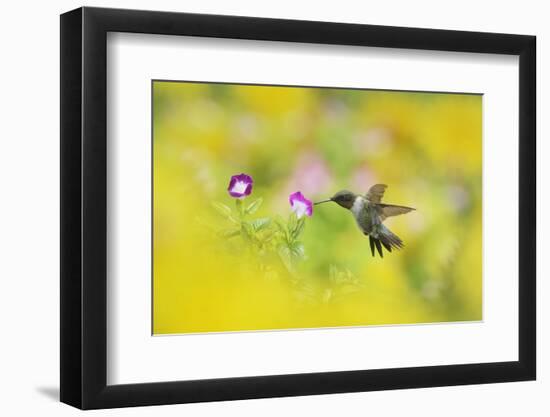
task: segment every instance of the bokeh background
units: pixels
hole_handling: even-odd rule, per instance
[[[153,142],[154,202],[153,333],[158,334],[465,321],[482,320],[482,99],[481,95],[242,85],[153,81]],[[287,279],[276,264],[271,268],[272,274],[259,274],[253,259],[234,237],[231,251],[216,232],[226,226],[210,204],[215,201],[234,207],[234,200],[226,193],[230,176],[243,172],[254,178],[253,194],[246,199],[264,198],[257,217],[289,216],[288,195],[298,190],[312,200],[325,199],[341,188],[364,194],[375,182],[389,185],[383,201],[418,208],[414,213],[387,219],[385,224],[404,241],[405,249],[380,257],[371,257],[368,239],[360,233],[350,213],[333,203],[316,206],[301,236],[306,257],[299,266],[299,282]]]

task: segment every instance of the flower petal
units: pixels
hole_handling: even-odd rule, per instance
[[[289,199],[292,211],[295,213],[298,218],[301,218],[303,215],[312,216],[313,210],[313,205],[311,201],[304,197],[300,191],[290,194]]]
[[[228,187],[228,191],[231,196],[237,198],[243,198],[251,194],[252,190],[253,181],[251,177],[246,174],[242,173],[240,174],[232,176]]]

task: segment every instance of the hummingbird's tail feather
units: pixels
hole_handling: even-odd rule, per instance
[[[369,240],[371,252],[373,257],[375,257],[375,248],[374,239],[373,237],[369,235]]]
[[[375,247],[381,258],[383,258],[383,254],[382,245],[388,252],[392,252],[392,249],[401,249],[404,245],[402,240],[398,236],[391,232],[388,228],[383,225],[382,224],[375,237],[369,235],[369,240],[372,256],[375,256]]]
[[[383,258],[383,254],[382,245],[390,252],[391,252],[391,247],[384,242],[379,239],[373,237],[369,235],[369,240],[371,252],[373,257],[377,256],[376,255],[375,248],[381,258]]]
[[[380,241],[384,247],[385,247],[388,252],[391,252],[392,250],[391,244],[390,246],[386,241],[382,240],[380,240]]]
[[[388,246],[392,248],[400,249],[404,246],[403,241],[386,227],[384,225],[380,228],[379,239],[381,240],[385,247]]]
[[[376,248],[381,258],[383,258],[383,252],[380,240],[378,239],[374,239],[374,242],[376,246]]]

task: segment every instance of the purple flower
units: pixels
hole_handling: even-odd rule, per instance
[[[252,189],[253,181],[251,177],[243,173],[232,176],[228,188],[228,192],[232,197],[241,199],[251,194]]]
[[[308,216],[312,216],[313,210],[313,205],[311,201],[304,197],[300,191],[294,193],[289,196],[289,200],[291,207],[292,211],[295,213],[298,218],[301,218],[305,214]]]

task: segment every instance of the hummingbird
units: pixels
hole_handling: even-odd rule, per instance
[[[389,253],[394,249],[399,249],[404,246],[403,241],[382,224],[386,218],[407,213],[416,209],[410,207],[381,203],[382,198],[387,187],[385,184],[376,184],[371,187],[365,195],[359,195],[347,190],[340,190],[329,199],[313,203],[316,205],[328,202],[334,202],[343,207],[351,211],[359,228],[365,236],[369,236],[370,249],[373,257],[375,256],[375,247],[381,258],[383,258],[383,254],[382,245]]]

